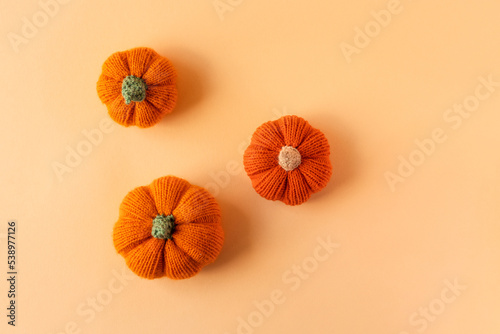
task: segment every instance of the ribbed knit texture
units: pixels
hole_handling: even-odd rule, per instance
[[[127,266],[140,277],[152,279],[164,276],[174,279],[183,279],[191,277],[199,272],[203,266],[215,261],[222,248],[224,238],[224,234],[221,223],[221,215],[219,206],[214,197],[204,188],[192,185],[185,180],[172,176],[167,176],[155,180],[148,186],[143,186],[136,188],[127,194],[120,206],[118,221],[114,224],[113,235],[113,240],[115,248],[125,259]],[[175,220],[175,228],[170,239],[163,239],[152,236],[153,221],[158,215],[173,216]]]
[[[177,99],[177,90],[176,86],[177,78],[176,72],[170,61],[149,48],[141,47],[126,51],[113,53],[102,65],[102,72],[97,83],[97,92],[100,99],[107,107],[110,117],[118,123],[126,127],[134,125],[143,128],[151,127],[160,121],[164,115],[168,114],[174,109]],[[143,79],[147,87],[145,100],[139,102],[133,101],[127,104],[122,93],[122,84],[124,79],[131,75]]]
[[[329,157],[330,153],[330,147],[326,138],[322,132],[314,128],[305,120],[297,116],[292,115],[283,117],[275,121],[267,122],[258,127],[252,137],[251,142],[244,154],[244,167],[247,174],[251,178],[252,185],[256,192],[263,197],[270,200],[279,200],[288,205],[299,205],[308,200],[312,194],[318,192],[326,186],[332,174],[332,168]],[[296,148],[300,154],[300,165],[288,172],[280,165],[279,158],[282,148],[287,146]]]

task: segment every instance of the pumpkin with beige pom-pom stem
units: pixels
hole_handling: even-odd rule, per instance
[[[268,200],[281,201],[288,205],[298,205],[307,201],[313,193],[319,192],[326,186],[332,174],[332,167],[330,161],[330,146],[324,134],[319,130],[313,127],[303,118],[289,114],[277,120],[264,123],[254,132],[250,144],[244,154],[244,168],[252,183],[253,187],[257,193]]]

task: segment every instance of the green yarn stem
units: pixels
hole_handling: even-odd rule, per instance
[[[142,102],[146,96],[147,85],[143,79],[132,75],[128,75],[123,81],[122,86],[122,95],[127,105],[132,101],[138,102]]]
[[[161,239],[171,239],[175,228],[175,217],[171,214],[167,216],[163,215],[157,215],[153,220],[153,225],[151,235],[156,238]]]

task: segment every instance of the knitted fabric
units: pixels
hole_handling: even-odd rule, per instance
[[[120,205],[118,221],[114,224],[113,235],[113,241],[116,251],[124,257],[127,265],[138,276],[149,279],[159,278],[165,276],[174,279],[183,279],[191,277],[199,272],[204,265],[214,262],[221,250],[224,239],[224,234],[221,223],[221,215],[219,206],[213,196],[203,188],[192,185],[185,180],[172,176],[167,176],[155,180],[149,185],[136,188],[128,193]]]
[[[247,174],[251,178],[252,185],[256,192],[263,197],[270,200],[279,200],[288,205],[299,205],[308,200],[312,194],[318,192],[326,186],[332,174],[332,168],[329,157],[330,153],[330,147],[326,138],[322,132],[314,128],[303,118],[291,115],[283,117],[275,121],[267,122],[258,127],[252,137],[251,142],[244,154],[244,167]],[[296,152],[290,148],[295,148]]]
[[[141,47],[126,51],[113,53],[104,63],[102,67],[102,72],[97,83],[97,92],[100,99],[107,107],[110,117],[118,123],[126,127],[134,125],[142,128],[151,127],[160,121],[164,115],[168,114],[174,109],[177,99],[177,90],[176,86],[177,76],[175,69],[169,60],[161,56],[149,48]],[[124,79],[135,77],[143,80],[146,91],[144,99],[131,98],[131,94]]]

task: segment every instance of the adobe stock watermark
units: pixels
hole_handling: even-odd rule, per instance
[[[251,312],[245,316],[238,316],[236,320],[237,324],[235,334],[252,334],[255,330],[263,325],[266,319],[272,316],[279,305],[285,303],[287,299],[287,295],[299,289],[303,282],[309,279],[313,273],[317,271],[320,264],[326,261],[331,257],[335,250],[339,248],[341,244],[333,243],[329,235],[327,238],[318,237],[316,246],[314,248],[311,255],[304,258],[299,264],[295,264],[291,267],[283,272],[281,279],[286,288],[276,288],[269,293],[269,296],[261,300],[254,300]],[[230,334],[228,331],[224,334]]]
[[[422,333],[427,330],[429,326],[437,320],[448,308],[450,304],[454,303],[457,299],[467,288],[467,286],[460,284],[456,278],[452,281],[445,279],[444,282],[444,286],[439,295],[424,306],[419,308],[417,311],[412,313],[409,317],[409,325],[412,327],[410,331],[402,331],[398,334]]]
[[[93,295],[89,297],[84,301],[77,305],[75,312],[79,319],[80,320],[68,321],[63,327],[63,329],[51,334],[82,334],[83,326],[94,321],[99,313],[103,312],[107,306],[111,303],[115,295],[121,293],[130,282],[136,279],[136,276],[131,273],[125,266],[121,271],[121,273],[116,270],[111,271],[112,276],[108,281],[106,287],[98,291]]]
[[[355,34],[353,38],[352,44],[343,41],[340,45],[340,50],[349,65],[352,61],[352,57],[355,53],[357,55],[371,43],[373,39],[380,35],[384,28],[389,26],[395,16],[400,14],[404,11],[404,7],[400,0],[389,0],[386,4],[385,9],[370,12],[372,19],[364,24],[362,28],[355,26],[354,29]]]
[[[212,4],[216,13],[221,21],[224,21],[226,13],[229,12],[233,12],[235,8],[239,7],[244,1],[245,0],[213,0]]]
[[[66,147],[66,154],[63,162],[55,161],[51,164],[53,170],[59,182],[62,182],[65,174],[73,172],[74,169],[81,165],[83,158],[91,154],[94,148],[100,145],[103,141],[105,135],[113,132],[116,126],[109,118],[103,118],[99,123],[98,127],[89,130],[85,129],[81,131],[84,138],[77,143],[73,147],[68,145]]]
[[[21,18],[21,25],[19,33],[13,32],[8,32],[7,37],[13,50],[17,53],[19,53],[19,47],[23,44],[27,44],[38,34],[40,29],[46,26],[52,18],[58,14],[61,5],[67,4],[72,0],[39,0],[38,5],[39,9],[29,17],[25,16]]]
[[[391,192],[395,192],[397,184],[406,182],[404,181],[413,175],[418,167],[422,166],[428,158],[434,154],[438,146],[444,143],[448,138],[446,128],[441,127],[437,127],[430,131],[428,137],[422,139],[416,138],[414,141],[416,148],[406,155],[400,155],[397,157],[398,161],[398,166],[395,172],[387,171],[383,174]],[[480,108],[481,104],[492,96],[500,86],[500,81],[494,81],[492,73],[486,77],[482,76],[478,77],[478,83],[473,94],[466,96],[461,103],[456,103],[451,107],[444,111],[442,117],[445,123],[453,130],[457,130],[462,127],[464,120],[468,119]]]
[[[242,159],[236,160],[232,160],[228,161],[224,169],[217,172],[209,172],[208,176],[209,175],[212,181],[205,184],[204,188],[208,190],[213,196],[217,196],[220,192],[221,189],[225,189],[230,185],[232,178],[236,176],[241,174],[244,170]],[[238,144],[237,149],[238,156],[242,157],[246,149],[250,143],[252,134],[244,140]],[[274,116],[270,120],[275,120],[287,114],[287,108],[283,107],[281,110],[277,108],[273,108],[271,111]]]

